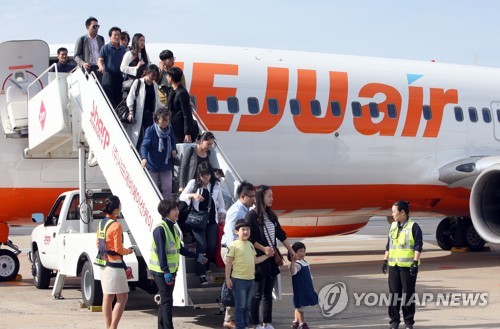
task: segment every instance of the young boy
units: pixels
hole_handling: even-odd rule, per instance
[[[226,283],[228,289],[232,289],[235,302],[235,315],[236,329],[241,329],[248,328],[250,305],[253,294],[253,290],[255,275],[255,265],[267,259],[267,255],[256,257],[256,252],[251,242],[247,241],[250,235],[250,229],[244,219],[238,219],[235,224],[235,229],[238,239],[233,241],[228,247],[228,252],[226,256],[226,265],[225,269]]]

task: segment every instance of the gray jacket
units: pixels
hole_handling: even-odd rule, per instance
[[[78,38],[75,45],[74,58],[79,67],[82,67],[84,63],[88,63],[90,66],[91,51],[89,39],[89,35],[87,34]],[[105,43],[104,39],[101,35],[97,35],[98,48],[101,49]]]

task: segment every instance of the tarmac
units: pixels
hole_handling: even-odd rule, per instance
[[[307,247],[306,260],[310,263],[316,290],[320,295],[320,306],[308,309],[304,312],[309,328],[361,328],[378,329],[390,327],[384,297],[388,291],[387,277],[381,273],[381,268],[388,226],[385,218],[371,219],[367,227],[353,235],[302,239]],[[438,219],[416,219],[424,233],[424,249],[417,281],[417,290],[420,303],[417,307],[414,328],[465,329],[500,328],[500,245],[489,245],[491,250],[487,252],[463,253],[443,251],[437,246],[434,236]],[[0,305],[0,328],[10,329],[35,328],[104,328],[104,321],[101,313],[80,307],[80,278],[67,280],[63,294],[64,299],[56,300],[51,297],[51,290],[38,290],[33,285],[27,253],[23,252],[20,256],[22,281],[0,283],[1,300]],[[157,324],[157,307],[152,296],[138,289],[131,292],[119,328],[155,328]],[[219,314],[217,303],[200,307],[173,308],[175,328],[222,328],[223,316]],[[289,328],[293,317],[291,280],[286,265],[282,269],[283,300],[273,303],[273,325],[276,329]],[[29,228],[12,229],[11,240],[23,250],[28,251],[30,242]]]

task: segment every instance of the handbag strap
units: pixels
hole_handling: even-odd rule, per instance
[[[272,241],[271,237],[266,225],[265,224],[264,222],[263,224],[264,228],[268,236],[270,242],[271,241]],[[276,235],[275,236],[274,243],[273,247],[276,248],[277,248]]]
[[[212,201],[212,197],[214,186],[216,184],[211,184],[211,186],[209,192],[209,201],[208,210],[207,208],[208,213],[210,213]],[[189,206],[189,210],[188,211],[190,212],[193,206],[193,202],[191,202]],[[202,188],[200,186],[200,188],[198,190]]]

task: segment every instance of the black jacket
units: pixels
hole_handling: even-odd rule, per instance
[[[190,104],[190,98],[189,94],[185,88],[180,84],[177,89],[173,90],[168,97],[168,107],[172,114],[171,118],[171,122],[176,143],[182,143],[185,135],[191,135],[193,128],[193,119]]]
[[[250,228],[250,236],[249,241],[253,244],[258,243],[265,247],[270,245],[265,237],[264,232],[265,228],[258,221],[258,216],[256,210],[252,208],[247,214],[245,218],[246,222]],[[271,257],[261,263],[256,265],[256,271],[255,275],[257,280],[262,277],[271,276],[273,277],[280,273],[279,267],[274,263],[274,257]],[[282,242],[287,239],[286,232],[282,229],[280,224],[278,220],[271,220],[275,225],[275,233],[276,239]],[[261,250],[255,248],[258,257],[264,254]]]

